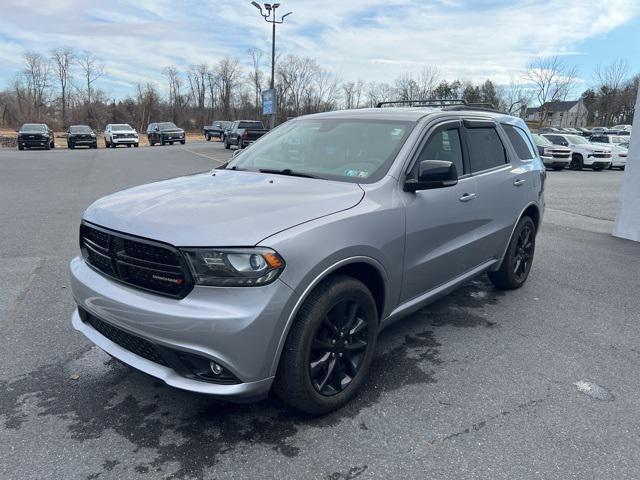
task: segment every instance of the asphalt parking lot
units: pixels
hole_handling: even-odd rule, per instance
[[[230,156],[218,142],[117,150],[30,151],[0,150],[0,401],[0,479],[208,478],[298,478],[339,479],[398,478],[501,479],[640,478],[640,377],[637,372],[640,361],[640,244],[610,237],[622,171],[548,172],[547,211],[529,281],[521,290],[499,293],[482,277],[382,333],[368,385],[346,408],[321,418],[304,417],[272,399],[251,405],[233,405],[173,389],[111,360],[70,327],[73,305],[68,287],[67,263],[77,252],[77,230],[83,209],[96,198],[124,187],[213,168]]]

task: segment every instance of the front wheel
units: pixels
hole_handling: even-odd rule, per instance
[[[520,288],[524,284],[528,277],[534,257],[536,229],[535,224],[529,216],[524,216],[519,221],[514,232],[499,270],[494,272],[488,272],[489,279],[497,288],[507,290]]]
[[[140,147],[139,146],[139,143],[135,143],[134,146],[136,148]]]
[[[185,140],[181,140],[180,143],[181,144],[183,145],[187,142]]]
[[[226,149],[230,149],[230,145],[227,139],[225,139],[224,142],[224,148]]]
[[[378,315],[375,302],[370,292],[362,282],[351,277],[337,276],[322,282],[304,302],[290,331],[282,353],[273,388],[276,395],[286,403],[304,412],[317,415],[327,413],[344,405],[355,395],[366,376],[374,354],[378,328]]]
[[[582,155],[578,154],[572,154],[572,159],[570,164],[570,168],[574,170],[582,170],[583,168],[583,159]]]

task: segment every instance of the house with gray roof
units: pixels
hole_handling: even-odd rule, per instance
[[[531,108],[526,108],[525,120],[529,122],[535,122],[543,126],[566,127],[584,127],[587,123],[588,111],[585,106],[583,99],[571,101],[557,101],[547,102],[539,107]]]

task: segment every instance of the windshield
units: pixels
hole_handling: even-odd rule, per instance
[[[70,133],[92,133],[92,131],[90,127],[86,126],[71,126],[69,129]]]
[[[628,140],[624,137],[618,136],[611,136],[610,138],[611,142],[617,144],[624,143]]]
[[[160,130],[175,129],[179,128],[173,123],[171,122],[165,122],[163,123],[159,123],[158,125]]]
[[[254,171],[265,170],[286,170],[291,174],[304,174],[320,178],[359,183],[370,183],[383,177],[415,124],[410,122],[383,120],[319,119],[303,119],[285,123],[269,134],[231,161],[227,168],[245,169]]]
[[[47,130],[46,126],[41,124],[26,124],[21,127],[20,131],[25,132],[30,132],[39,133],[46,132]]]
[[[111,126],[112,131],[133,131],[133,129],[130,125],[126,124],[115,124]]]
[[[570,143],[577,144],[589,144],[590,142],[586,139],[584,137],[573,135],[567,135],[566,138]]]
[[[546,146],[553,145],[553,143],[544,137],[541,136],[536,134],[531,135],[533,136],[534,141],[537,146]]]

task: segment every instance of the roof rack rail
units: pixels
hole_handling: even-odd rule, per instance
[[[490,103],[470,103],[462,99],[418,99],[416,100],[405,100],[387,101],[379,102],[376,106],[376,108],[381,108],[387,105],[403,105],[413,107],[440,107],[446,110],[454,111],[459,110],[477,110],[488,111],[498,113],[505,113],[499,110],[498,110]]]

